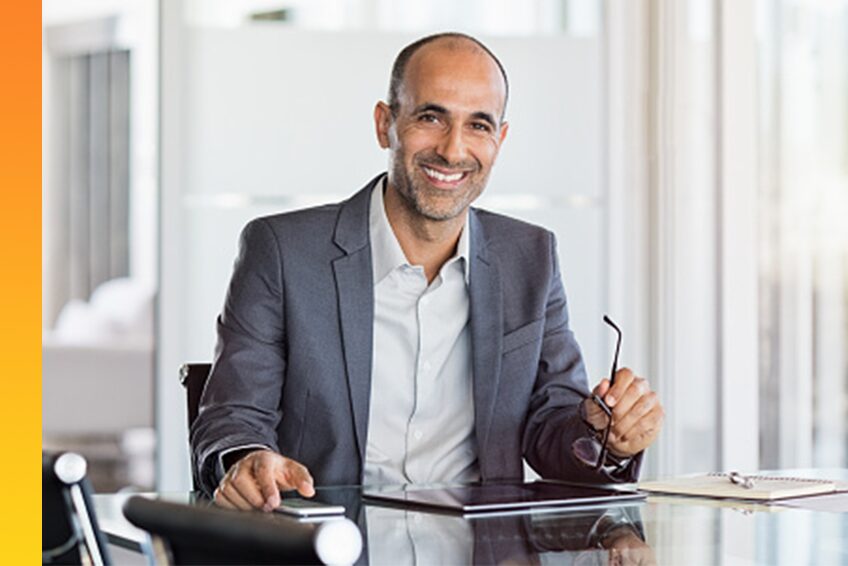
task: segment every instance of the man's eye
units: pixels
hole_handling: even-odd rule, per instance
[[[492,127],[488,124],[483,122],[479,122],[477,123],[473,123],[472,126],[473,129],[483,132],[490,132]]]
[[[432,123],[437,121],[439,119],[433,114],[423,114],[419,116],[418,120],[422,122]]]

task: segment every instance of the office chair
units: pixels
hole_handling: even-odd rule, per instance
[[[357,527],[349,519],[341,518],[319,523],[304,523],[282,515],[227,510],[211,505],[188,505],[134,496],[126,502],[123,509],[125,517],[133,524],[157,537],[162,541],[171,561],[176,564],[351,564],[358,558],[362,548],[362,537]]]
[[[111,564],[111,560],[103,533],[99,529],[91,499],[91,489],[86,476],[87,463],[83,457],[71,452],[53,454],[42,451],[42,563],[47,564],[92,564],[96,566]]]
[[[199,409],[200,399],[211,369],[211,363],[184,363],[179,370],[179,377],[181,385],[185,388],[186,392],[187,410],[187,424],[189,433],[193,423],[197,417]],[[200,484],[192,465],[192,482],[194,491],[200,490]]]
[[[189,431],[197,416],[199,408],[200,399],[211,369],[211,363],[185,363],[180,367],[179,376],[181,385],[186,389],[188,423]]]

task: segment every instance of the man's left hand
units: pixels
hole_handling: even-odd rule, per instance
[[[608,379],[604,379],[594,388],[593,393],[601,397],[612,411],[612,426],[608,442],[608,448],[613,455],[621,457],[629,457],[637,454],[653,443],[661,428],[664,416],[664,411],[656,393],[651,390],[646,379],[636,376],[629,368],[622,368],[615,373],[615,384],[611,387]],[[590,397],[584,401],[587,421],[597,430],[603,430],[607,423],[607,415]]]

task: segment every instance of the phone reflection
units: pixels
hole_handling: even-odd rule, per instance
[[[367,505],[364,514],[368,545],[368,562],[373,565],[392,564],[493,564],[516,565],[521,564],[626,565],[656,565],[654,551],[646,544],[639,504],[593,510],[576,510],[475,518],[465,518],[461,516]]]

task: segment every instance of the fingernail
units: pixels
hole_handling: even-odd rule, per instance
[[[611,395],[607,395],[609,396],[606,396],[605,401],[609,406],[614,405],[616,401],[615,397]]]

